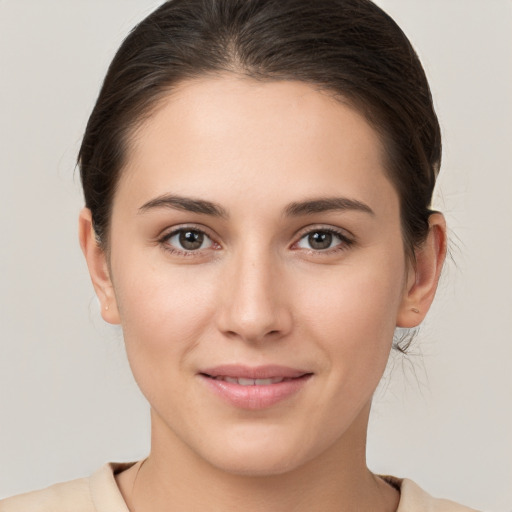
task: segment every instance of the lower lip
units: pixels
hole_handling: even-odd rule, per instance
[[[201,374],[200,376],[203,381],[212,391],[233,405],[239,408],[253,410],[257,410],[267,408],[291,397],[299,392],[309,380],[312,374],[307,374],[301,377],[296,378],[269,385],[255,385],[245,386],[238,384],[215,379]]]

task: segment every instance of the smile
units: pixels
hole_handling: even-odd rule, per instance
[[[226,365],[203,370],[198,375],[208,391],[221,398],[223,402],[240,409],[257,410],[268,408],[299,394],[306,386],[313,374],[312,372],[281,366],[269,366],[251,367],[236,365]]]
[[[254,379],[238,377],[233,377],[221,376],[211,377],[209,378],[213,378],[216,380],[220,380],[231,383],[236,384],[243,386],[260,386],[276,384],[287,380],[291,380],[290,378],[280,377],[271,378],[263,379]]]

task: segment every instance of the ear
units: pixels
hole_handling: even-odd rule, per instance
[[[422,246],[415,251],[415,264],[410,266],[406,287],[400,308],[398,313],[396,326],[408,328],[415,327],[423,321],[429,309],[434,298],[446,253],[447,240],[446,235],[446,224],[443,214],[435,212],[429,216],[429,232],[426,240]]]
[[[100,303],[102,317],[107,322],[113,324],[120,324],[120,318],[113,286],[110,276],[109,268],[105,252],[98,244],[92,222],[92,216],[91,212],[88,208],[84,208],[80,213],[79,218],[79,237],[80,245],[86,260],[93,286]]]

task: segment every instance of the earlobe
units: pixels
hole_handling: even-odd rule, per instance
[[[88,267],[93,286],[100,303],[101,313],[104,320],[109,323],[114,324],[120,324],[120,319],[114,289],[111,279],[106,255],[104,250],[100,246],[97,241],[92,222],[92,218],[91,211],[87,208],[83,208],[79,216],[79,237],[80,245]]]
[[[413,328],[419,325],[425,317],[433,301],[446,254],[446,225],[444,217],[441,213],[432,213],[429,219],[429,233],[423,245],[415,251],[415,267],[410,269],[406,287],[396,322],[397,327]]]

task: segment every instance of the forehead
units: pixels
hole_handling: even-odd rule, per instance
[[[382,193],[394,193],[384,171],[384,152],[378,134],[356,110],[309,84],[293,81],[264,82],[229,75],[184,82],[159,103],[153,113],[138,129],[130,141],[127,160],[118,191],[129,190],[142,201],[162,193],[191,194],[220,202],[223,195],[231,194],[272,197],[280,201],[284,189],[290,196],[335,194],[358,195],[367,202],[378,200]]]

